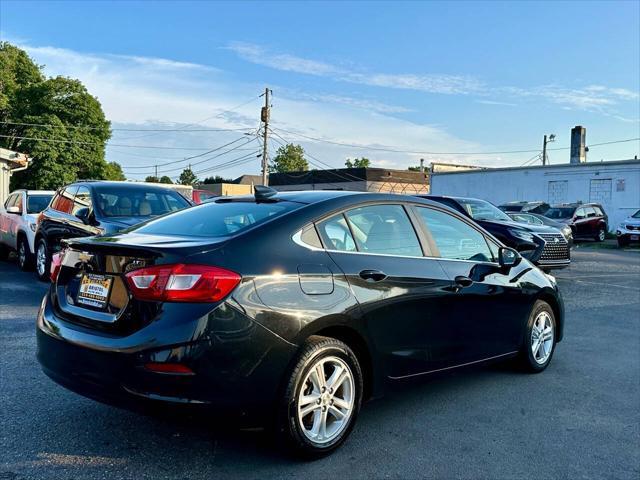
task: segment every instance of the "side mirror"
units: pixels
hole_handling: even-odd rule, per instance
[[[516,250],[511,248],[505,247],[500,247],[498,254],[498,260],[501,267],[506,267],[508,268],[516,266],[520,261],[522,257]]]
[[[10,206],[12,207],[8,207],[6,211],[10,214],[14,214],[21,215],[21,212],[19,207],[15,206]]]
[[[88,207],[85,207],[78,210],[75,215],[78,219],[82,220],[85,224],[88,221],[89,217],[90,211]]]

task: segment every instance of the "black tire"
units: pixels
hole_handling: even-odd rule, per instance
[[[26,237],[22,236],[18,239],[17,252],[17,262],[20,269],[24,271],[28,271],[32,269],[34,257],[30,250]]]
[[[50,276],[51,254],[48,247],[47,243],[44,238],[37,239],[35,251],[36,257],[36,267],[35,272],[38,279],[45,282],[50,280]],[[44,260],[44,268],[41,272],[39,256],[39,252],[40,248],[44,248],[45,259]]]
[[[557,324],[553,310],[549,304],[541,300],[537,300],[534,304],[528,319],[527,323],[525,336],[520,354],[520,363],[524,370],[531,373],[539,373],[545,370],[551,361],[555,351],[557,334]],[[534,353],[535,344],[533,334],[534,326],[537,320],[544,318],[543,315],[550,320],[552,327],[552,336],[550,344],[546,342],[543,344],[551,348],[543,362],[541,357],[537,359]],[[542,344],[539,348],[543,348]]]
[[[606,232],[604,228],[600,227],[596,236],[595,235],[595,240],[598,242],[602,242],[605,240],[606,236]]]
[[[617,240],[618,246],[622,248],[628,245],[628,242],[623,238],[622,237],[618,237]]]
[[[281,437],[291,453],[307,458],[317,458],[329,454],[342,445],[354,427],[362,401],[363,383],[363,376],[359,362],[355,354],[345,343],[333,338],[318,336],[312,336],[305,342],[300,351],[287,378],[277,417],[276,434]],[[298,417],[298,399],[302,389],[310,386],[305,380],[317,363],[323,359],[330,361],[337,358],[348,366],[353,382],[353,405],[346,423],[341,427],[335,437],[324,443],[318,443],[311,440],[304,432],[304,427]],[[329,407],[320,407],[324,413],[325,408],[332,409],[333,399]]]
[[[0,244],[0,260],[6,260],[8,257],[9,251],[7,247],[3,244]]]

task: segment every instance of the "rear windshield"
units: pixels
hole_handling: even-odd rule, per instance
[[[548,210],[544,215],[549,218],[556,219],[563,219],[572,218],[575,208],[571,207],[553,207]]]
[[[301,204],[283,201],[270,203],[240,202],[210,202],[152,221],[133,229],[138,233],[162,235],[172,235],[204,237],[220,237],[231,236],[251,227],[265,222],[302,206]]]
[[[103,217],[149,217],[162,215],[185,208],[191,204],[181,195],[170,189],[147,188],[95,187],[97,208]]]
[[[39,213],[47,207],[50,202],[53,195],[52,194],[44,195],[29,195],[27,198],[27,214],[34,214]]]

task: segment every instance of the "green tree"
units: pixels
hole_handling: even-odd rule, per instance
[[[273,173],[278,173],[300,171],[309,171],[309,165],[307,161],[304,157],[305,152],[302,146],[296,145],[290,143],[282,146],[277,150],[276,155],[269,167],[269,171]]]
[[[418,171],[418,173],[421,169],[421,167],[419,166],[411,166],[406,170],[413,171]]]
[[[1,42],[0,50],[0,134],[7,137],[0,137],[0,146],[29,155],[34,160],[28,169],[13,175],[11,183],[12,188],[54,189],[80,178],[106,178],[123,177],[121,169],[105,161],[105,146],[111,134],[110,123],[106,120],[99,101],[91,95],[80,81],[64,77],[47,78],[41,73],[41,68],[32,61],[24,51],[6,42]]]
[[[173,184],[173,182],[169,176],[165,175],[164,175],[159,179],[159,183],[168,184]]]
[[[183,185],[193,185],[198,182],[198,179],[194,172],[190,169],[192,168],[186,167],[182,172],[179,177],[178,182]]]
[[[122,181],[127,180],[125,176],[120,165],[116,162],[110,162],[106,164],[102,178],[106,180],[118,181]]]
[[[224,178],[224,177],[217,175],[209,177],[208,177],[204,179],[202,183],[205,184],[209,184],[228,183],[232,183],[233,181],[234,180]]]
[[[355,158],[352,160],[348,158],[345,162],[346,167],[349,168],[366,168],[370,167],[370,161],[369,159],[365,157],[360,157],[362,158]]]
[[[159,183],[160,181],[158,177],[152,175],[145,177],[145,182],[155,183]]]

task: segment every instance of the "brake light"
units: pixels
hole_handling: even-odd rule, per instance
[[[61,251],[52,255],[50,267],[50,279],[52,283],[56,283],[62,264],[62,259],[64,255],[64,251]]]
[[[183,364],[174,363],[149,362],[145,364],[145,368],[150,371],[158,373],[172,374],[181,375],[193,375],[195,374],[190,368]]]
[[[234,272],[217,267],[201,265],[185,264],[169,264],[143,268],[129,272],[125,276],[127,282],[134,297],[140,300],[172,302],[214,302],[222,300],[236,287],[241,280],[241,276]]]

